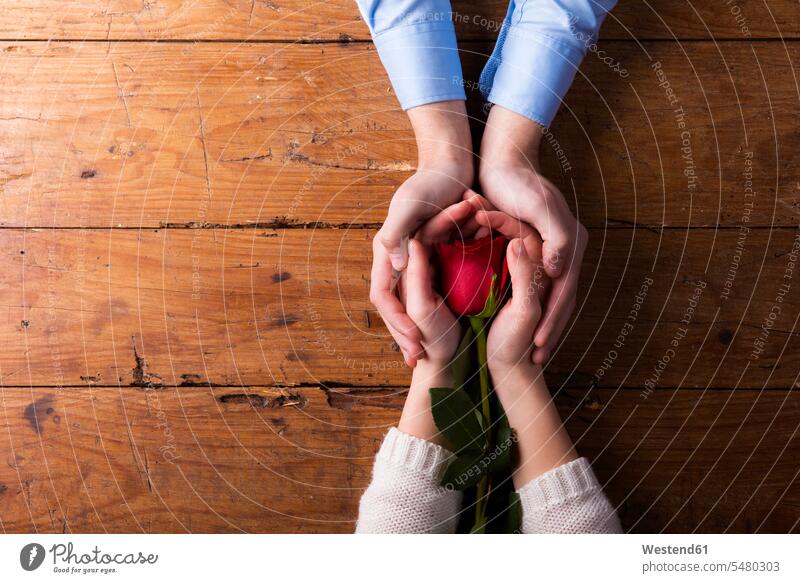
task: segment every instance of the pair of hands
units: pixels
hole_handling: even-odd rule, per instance
[[[528,230],[537,232],[543,240],[541,251],[545,272],[552,281],[552,288],[545,304],[543,317],[527,329],[528,337],[519,341],[534,348],[530,356],[533,363],[542,364],[550,358],[575,306],[580,267],[588,238],[586,230],[573,216],[563,196],[553,184],[541,175],[538,163],[538,152],[544,130],[541,126],[511,111],[495,105],[490,112],[481,146],[479,181],[489,202],[484,205],[504,212],[505,220],[498,214],[485,220],[498,222],[516,218]],[[399,298],[396,288],[400,275],[409,265],[410,239],[415,236],[423,243],[432,236],[430,222],[438,221],[439,228],[454,221],[453,212],[461,212],[451,206],[464,196],[468,197],[474,176],[471,143],[464,102],[437,103],[411,109],[408,113],[416,135],[419,153],[418,171],[401,186],[393,197],[386,222],[374,239],[370,297],[400,348],[408,365],[414,367],[419,359],[429,356],[423,342],[424,334]],[[474,219],[481,220],[482,214],[477,212]],[[482,227],[497,228],[489,222]]]
[[[541,243],[535,235],[518,228],[518,236],[509,242],[506,256],[512,288],[512,297],[494,317],[487,339],[487,348],[489,372],[495,378],[505,378],[515,369],[536,367],[530,360],[531,349],[530,338],[531,332],[538,324],[541,314],[539,296],[543,287],[539,270],[541,266]],[[408,316],[419,331],[421,347],[424,351],[426,365],[434,371],[446,370],[461,342],[462,331],[458,322],[434,287],[435,274],[430,262],[430,231],[433,227],[410,241],[408,265],[402,276],[400,288]],[[503,213],[495,211],[488,212],[480,210],[475,217],[479,230],[491,227],[504,233],[512,231],[518,223]],[[442,212],[440,216],[450,219],[457,213],[462,213],[476,199],[472,199]],[[439,216],[425,226],[435,225]],[[529,249],[536,255],[531,256]]]

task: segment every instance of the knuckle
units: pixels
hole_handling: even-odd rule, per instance
[[[379,304],[381,303],[382,297],[381,293],[376,289],[371,289],[369,295],[369,300],[374,306],[379,308]]]

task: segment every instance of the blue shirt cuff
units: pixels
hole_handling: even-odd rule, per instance
[[[500,56],[501,64],[495,72],[488,101],[520,114],[546,127],[551,124],[584,56],[582,49],[572,44],[542,35],[541,30],[526,30],[524,26],[513,26],[509,28]]]
[[[374,36],[373,40],[401,106],[405,110],[429,103],[451,100],[466,100],[464,84],[454,28],[452,21],[438,21],[436,22],[419,22],[390,29]]]

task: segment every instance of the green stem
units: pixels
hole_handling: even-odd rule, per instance
[[[471,326],[475,333],[477,344],[482,416],[484,421],[483,425],[487,435],[487,451],[491,450],[491,418],[488,365],[487,360],[487,342],[486,325],[487,319],[472,317],[470,321]],[[485,509],[486,503],[485,499],[488,493],[488,476],[484,476],[477,485],[476,516],[476,525],[485,523]]]

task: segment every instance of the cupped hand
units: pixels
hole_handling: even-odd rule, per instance
[[[522,239],[516,238],[509,243],[506,258],[511,279],[512,295],[510,299],[500,310],[492,321],[487,340],[488,365],[493,378],[503,378],[513,369],[533,366],[530,357],[533,348],[530,341],[532,333],[539,322],[541,314],[541,306],[538,293],[537,272],[537,265],[528,254],[526,246]]]
[[[425,360],[443,367],[448,366],[459,345],[462,333],[460,325],[441,297],[434,289],[434,271],[429,259],[429,252],[419,240],[410,240],[409,245],[409,255],[408,266],[401,278],[401,290],[408,316],[418,329],[421,335],[420,340],[424,353]]]
[[[395,193],[391,201],[386,221],[373,240],[373,262],[370,291],[370,299],[377,309],[403,354],[407,364],[413,367],[424,354],[420,332],[408,316],[397,296],[397,282],[408,261],[408,241],[427,220],[463,197],[463,192],[471,186],[474,176],[472,141],[464,102],[459,100],[432,103],[409,109],[407,113],[413,128],[418,150],[418,170]]]
[[[575,218],[558,188],[543,176],[538,169],[538,146],[543,128],[512,112],[496,107],[492,109],[481,149],[480,183],[488,200],[501,211],[528,224],[540,234],[543,241],[543,259],[546,273],[553,281],[552,289],[544,308],[544,315],[534,335],[535,350],[532,355],[534,363],[542,364],[551,356],[575,308],[580,270],[588,240],[588,232]],[[513,134],[517,130],[520,137]]]
[[[420,332],[397,297],[396,288],[400,273],[407,266],[409,240],[429,219],[442,228],[452,226],[453,203],[460,200],[467,187],[458,174],[464,170],[446,165],[432,169],[421,170],[402,185],[392,200],[387,218],[383,226],[373,239],[373,260],[371,276],[370,299],[378,311],[403,354],[405,362],[412,368],[424,355]],[[462,205],[461,211],[469,210],[468,205]]]

